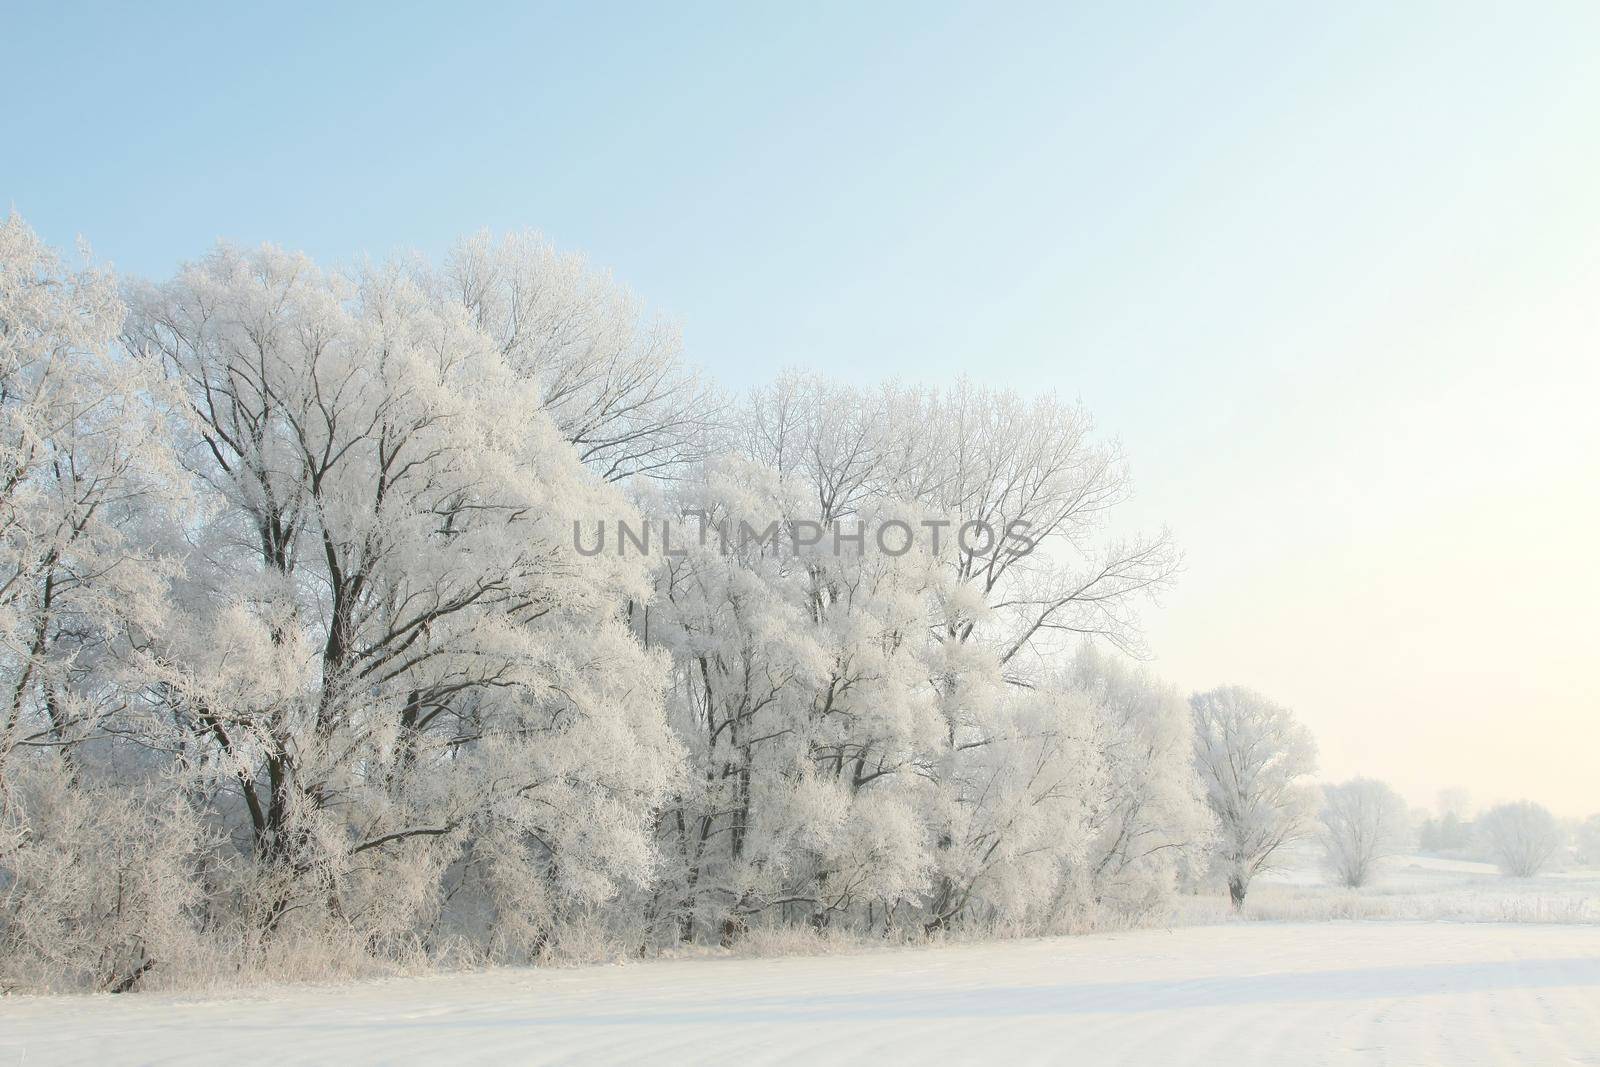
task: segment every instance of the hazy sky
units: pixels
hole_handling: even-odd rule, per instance
[[[445,15],[376,4],[335,14],[274,4],[229,14],[204,6],[8,10],[0,27],[0,197],[58,245],[81,234],[123,271],[163,274],[220,238],[275,241],[332,262],[411,246],[434,254],[471,229],[533,227],[589,255],[682,324],[691,357],[734,386],[801,364],[852,378],[981,379],[1080,397],[1131,456],[1140,491],[1128,522],[1171,525],[1189,560],[1182,583],[1148,619],[1157,670],[1187,689],[1239,681],[1290,703],[1319,735],[1326,775],[1376,774],[1426,803],[1441,786],[1468,785],[1478,802],[1528,795],[1570,815],[1600,810],[1600,419],[1600,3],[1110,4],[1077,14],[1057,4],[976,9],[908,4],[549,9],[482,3]]]

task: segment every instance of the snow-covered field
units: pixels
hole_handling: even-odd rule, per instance
[[[1281,868],[1261,875],[1252,885],[1246,907],[1250,918],[1271,920],[1356,919],[1451,920],[1477,922],[1600,923],[1600,870],[1564,870],[1548,872],[1534,878],[1510,878],[1500,875],[1491,864],[1421,855],[1402,856],[1385,861],[1375,883],[1356,891],[1329,885],[1314,845],[1291,849]],[[1171,921],[1178,926],[1223,921],[1231,914],[1225,896],[1218,893],[1197,897],[1180,897]]]
[[[1239,923],[1015,942],[784,959],[695,959],[567,969],[507,970],[468,975],[392,980],[333,988],[276,989],[243,999],[161,995],[78,998],[19,998],[0,1002],[0,1064],[212,1063],[887,1062],[1070,1062],[1082,1064],[1600,1064],[1600,926],[1385,922]]]

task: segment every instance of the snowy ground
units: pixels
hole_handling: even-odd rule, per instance
[[[569,969],[512,970],[324,988],[277,989],[246,999],[161,995],[78,998],[16,998],[0,1002],[0,1064],[248,1063],[845,1062],[1071,1062],[1079,1064],[1600,1064],[1600,927],[1575,925],[1372,922],[1238,923],[1018,942],[784,959],[697,959]]]
[[[1524,879],[1502,877],[1491,864],[1421,855],[1403,856],[1385,862],[1375,883],[1358,891],[1329,885],[1314,846],[1303,846],[1287,855],[1283,869],[1267,872],[1252,883],[1246,909],[1252,918],[1291,921],[1315,919],[1389,919],[1600,924],[1600,870],[1559,870]],[[1201,897],[1180,897],[1170,921],[1177,926],[1226,920],[1231,913],[1224,894],[1220,892]]]
[[[278,987],[253,996],[150,995],[0,999],[0,1067],[63,1063],[296,1063],[789,1062],[1058,1062],[1122,1064],[1600,1064],[1600,871],[1554,873],[1530,880],[1501,879],[1488,865],[1423,857],[1394,860],[1375,885],[1356,892],[1326,885],[1311,850],[1302,850],[1251,888],[1249,922],[1230,919],[1224,896],[1182,897],[1169,930],[784,959],[700,958],[603,967],[524,969],[324,987]]]

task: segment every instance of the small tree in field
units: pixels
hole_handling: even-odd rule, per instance
[[[1367,778],[1357,778],[1325,788],[1321,817],[1321,837],[1328,869],[1342,885],[1354,888],[1368,884],[1380,860],[1402,851],[1409,839],[1409,814],[1404,800],[1387,783]]]
[[[1315,769],[1316,746],[1308,730],[1287,709],[1244,687],[1230,686],[1192,695],[1197,770],[1217,824],[1214,861],[1227,879],[1233,907],[1241,909],[1252,877],[1269,866],[1274,855],[1286,844],[1301,836],[1311,816],[1311,804],[1299,781]]]
[[[1562,838],[1560,827],[1554,816],[1544,807],[1528,801],[1499,805],[1483,815],[1478,821],[1479,831],[1491,857],[1505,876],[1530,877],[1538,874],[1548,863],[1560,846]]]

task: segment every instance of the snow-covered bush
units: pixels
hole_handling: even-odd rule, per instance
[[[1345,887],[1356,888],[1368,883],[1382,860],[1403,851],[1411,840],[1409,810],[1403,798],[1384,782],[1366,778],[1356,778],[1342,783],[1326,786],[1323,791],[1320,836],[1325,862],[1331,874]]]
[[[1528,801],[1497,805],[1477,819],[1477,830],[1489,855],[1504,874],[1516,877],[1533,877],[1547,866],[1562,845],[1563,837],[1559,823],[1546,808]]]

